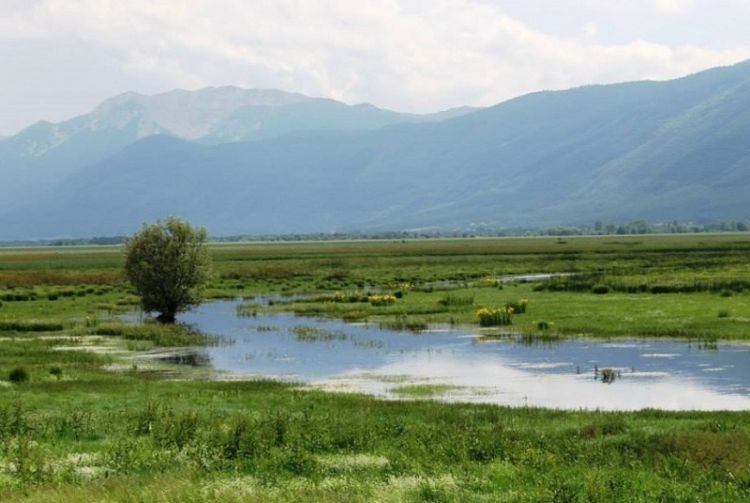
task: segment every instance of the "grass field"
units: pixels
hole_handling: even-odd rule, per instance
[[[138,306],[121,273],[123,258],[118,248],[0,249],[0,501],[750,501],[750,412],[643,412],[627,413],[576,412],[432,402],[428,399],[448,390],[421,386],[393,386],[408,401],[386,402],[363,396],[322,393],[275,382],[219,382],[208,380],[206,370],[136,362],[130,356],[145,349],[210,343],[203,335],[148,323],[128,327],[111,319]],[[544,336],[673,336],[715,340],[750,338],[750,234],[578,238],[522,238],[420,241],[217,245],[211,248],[216,272],[207,294],[212,297],[252,296],[272,292],[306,292],[312,299],[251,309],[280,310],[385,323],[416,329],[430,323],[479,324],[475,311],[527,300],[526,313],[514,313],[511,329]],[[497,284],[496,277],[528,273],[579,273],[543,281]],[[367,292],[394,295],[395,301],[374,306]],[[359,298],[354,302],[331,301],[337,292]]]

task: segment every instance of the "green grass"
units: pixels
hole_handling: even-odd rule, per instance
[[[455,386],[440,384],[415,384],[411,385],[402,385],[390,388],[388,391],[392,393],[406,397],[419,398],[431,398],[438,397],[452,391],[454,391],[461,388]]]
[[[130,361],[132,351],[209,343],[205,336],[180,328],[148,324],[126,326],[113,317],[137,308],[137,301],[121,278],[122,254],[117,248],[0,250],[0,298],[14,298],[0,304],[0,501],[526,501],[750,501],[750,412],[585,412],[438,403],[431,400],[383,401],[367,396],[323,393],[271,381],[221,382],[206,380],[207,371]],[[702,235],[697,236],[655,236],[552,239],[532,238],[375,242],[222,245],[211,247],[217,273],[208,292],[215,298],[256,295],[271,292],[310,292],[319,297],[311,301],[250,308],[367,321],[401,329],[424,330],[430,322],[478,326],[477,308],[498,308],[528,298],[527,312],[514,315],[512,328],[532,336],[674,336],[708,338],[747,338],[750,331],[750,296],[741,286],[750,280],[750,238],[746,235]],[[496,286],[494,278],[502,275],[538,272],[586,272],[582,278]],[[329,301],[335,292],[404,293],[390,305]],[[436,398],[452,390],[439,385],[395,383],[391,391],[406,398]],[[340,334],[299,329],[294,334],[305,340],[330,340]],[[12,382],[8,378],[15,368],[23,368],[29,379]],[[592,294],[595,283],[609,286],[607,294]],[[470,286],[447,290],[445,280]]]

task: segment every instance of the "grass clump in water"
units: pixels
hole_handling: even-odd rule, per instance
[[[157,347],[203,346],[210,344],[213,339],[209,336],[181,325],[168,325],[153,323],[147,323],[140,325],[128,325],[120,323],[106,323],[95,327],[93,331],[94,335],[121,337],[126,340],[141,341],[150,341]]]
[[[512,324],[513,308],[511,307],[504,307],[500,308],[481,308],[475,313],[479,319],[480,326],[484,327],[507,326]]]
[[[289,331],[300,341],[310,342],[317,341],[322,341],[345,340],[347,337],[346,333],[323,329],[317,327],[305,326],[295,326]]]

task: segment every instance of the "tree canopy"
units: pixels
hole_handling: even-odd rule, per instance
[[[125,245],[126,257],[125,268],[126,276],[141,298],[143,309],[148,312],[157,312],[159,320],[166,323],[174,322],[176,314],[201,301],[203,288],[210,277],[211,264],[207,248],[207,231],[203,228],[194,228],[188,223],[174,217],[170,217],[164,221],[144,225],[140,230],[127,240]]]

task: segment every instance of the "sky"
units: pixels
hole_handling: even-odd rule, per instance
[[[486,106],[532,91],[643,79],[668,79],[750,58],[750,0],[162,0],[0,0],[0,135],[10,135],[39,120],[59,121],[87,112],[105,99],[128,90],[149,94],[180,88],[189,89],[225,85],[282,89],[354,103],[366,102],[400,111],[430,112],[463,105]]]

